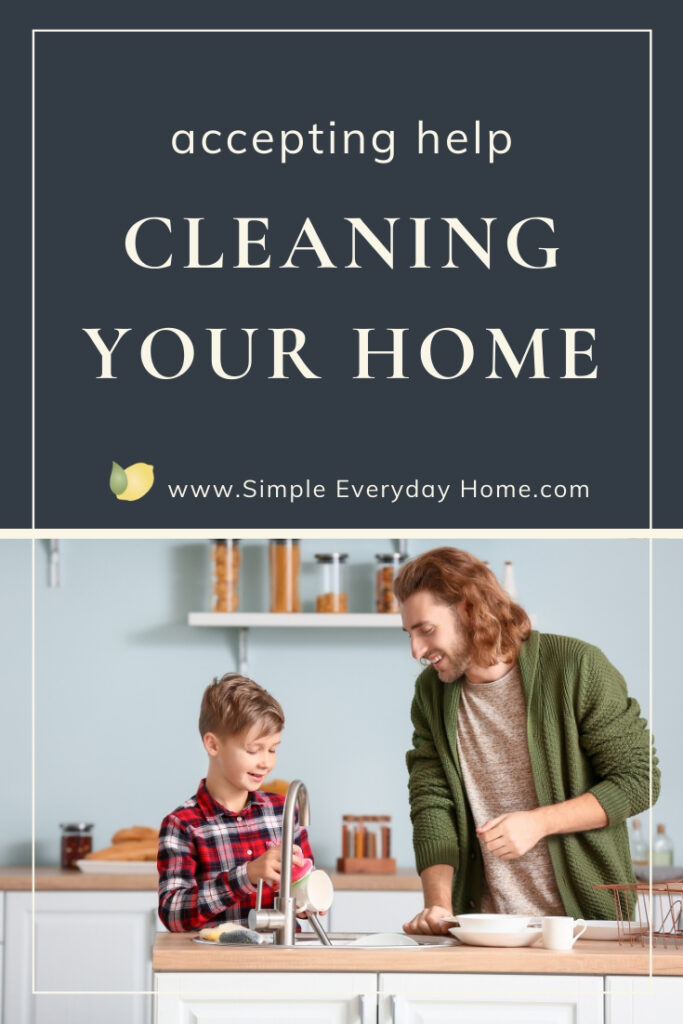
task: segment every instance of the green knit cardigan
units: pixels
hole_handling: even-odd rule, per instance
[[[578,640],[534,631],[522,646],[518,661],[527,711],[527,741],[537,797],[541,806],[562,802],[590,791],[608,814],[607,827],[546,838],[557,884],[567,915],[589,919],[614,919],[616,911],[612,892],[593,888],[596,884],[634,882],[625,820],[653,804],[659,794],[659,772],[654,751],[650,778],[650,736],[636,701],[628,697],[624,680],[599,649]],[[483,862],[459,764],[457,745],[457,716],[462,680],[450,684],[441,682],[431,666],[417,678],[412,708],[413,748],[407,755],[413,840],[418,872],[438,863],[454,867],[453,906],[455,914],[481,909]]]

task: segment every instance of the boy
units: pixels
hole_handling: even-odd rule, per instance
[[[203,696],[198,726],[209,758],[208,772],[197,793],[165,818],[160,829],[158,860],[159,882],[159,916],[169,931],[196,931],[210,924],[228,921],[246,925],[249,910],[255,906],[257,881],[263,879],[263,907],[272,906],[274,893],[279,887],[284,796],[258,790],[265,777],[273,770],[285,716],[279,703],[257,683],[238,674],[226,674],[207,688]],[[305,830],[296,825],[293,863],[299,865],[312,855]]]

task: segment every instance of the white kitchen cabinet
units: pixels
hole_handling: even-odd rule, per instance
[[[280,1024],[376,1024],[376,995],[377,975],[373,973],[298,973],[264,972],[224,973],[189,972],[185,973],[160,973],[156,975],[156,1024],[271,1024],[276,1021]]]
[[[663,1024],[672,1024],[683,1019],[683,977],[655,977],[609,976],[605,978],[605,1024],[651,1024],[655,1020],[661,1020]]]
[[[460,1024],[603,1024],[603,977],[576,976],[466,974],[449,975],[433,974],[396,974],[379,975],[379,1005],[378,1024],[445,1024],[456,1021]]]
[[[330,910],[331,931],[340,932],[358,931],[363,932],[401,932],[404,924],[415,916],[424,907],[422,891],[406,891],[346,890],[335,892],[334,902]]]
[[[4,1008],[4,1024],[120,1024],[151,1024],[151,952],[155,932],[156,894],[152,892],[89,892],[35,892],[35,987],[32,979],[31,892],[10,892],[6,894],[6,920]]]

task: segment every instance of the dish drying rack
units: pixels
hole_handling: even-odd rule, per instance
[[[683,879],[671,881],[653,883],[651,889],[648,882],[623,883],[595,885],[596,889],[611,891],[614,899],[615,920],[617,921],[618,941],[648,945],[651,933],[653,946],[664,948],[683,948]]]

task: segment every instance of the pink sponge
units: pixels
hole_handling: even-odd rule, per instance
[[[303,880],[311,871],[313,867],[313,861],[309,858],[305,858],[303,864],[299,865],[294,864],[292,867],[292,876],[291,874],[292,884],[295,884]]]

